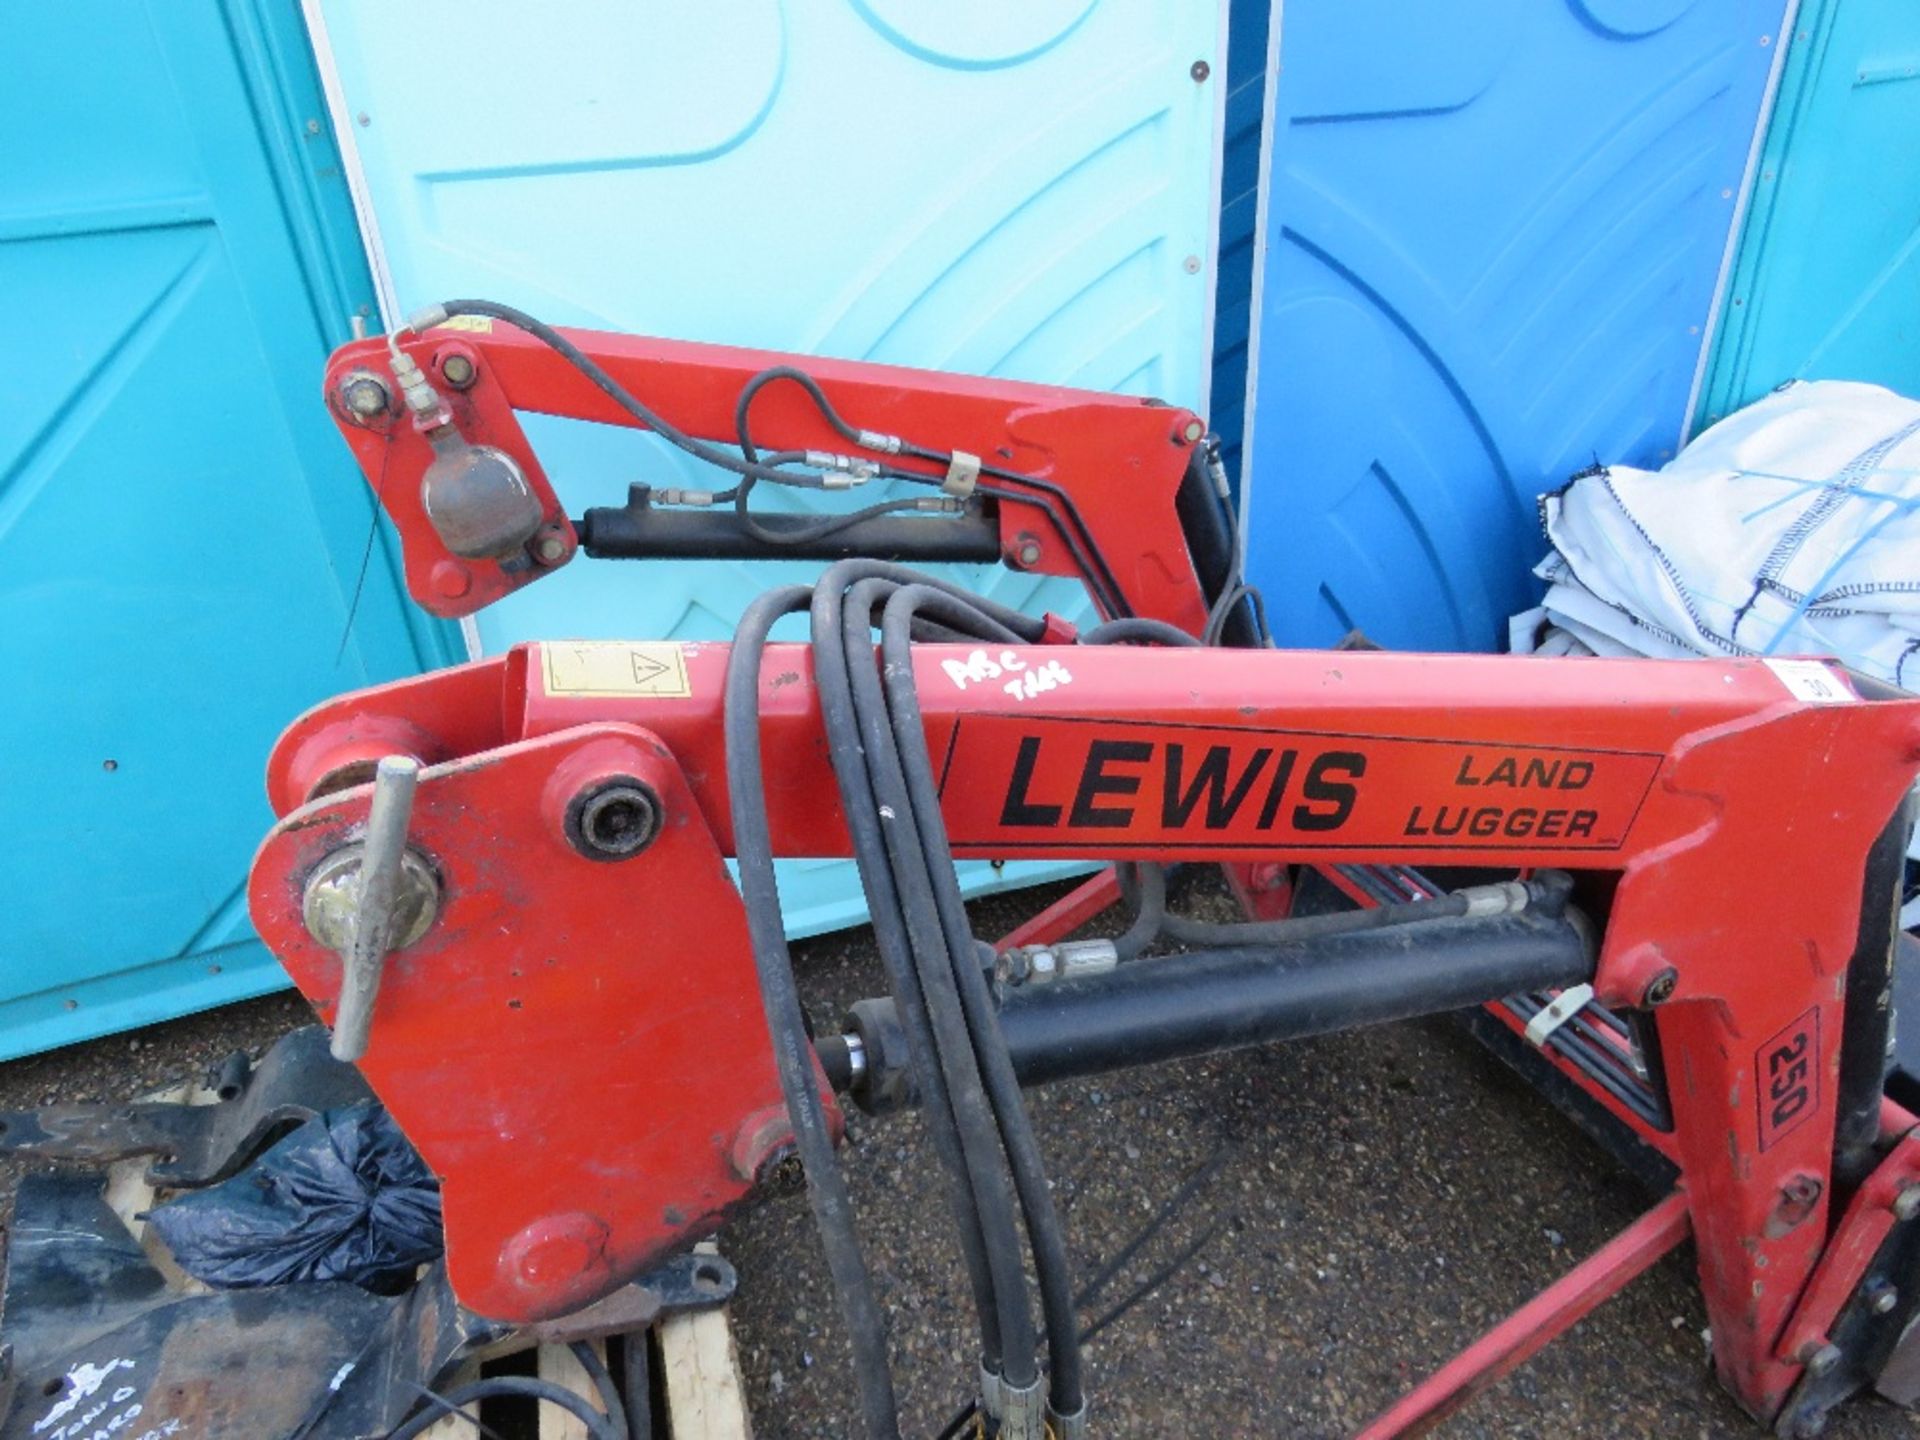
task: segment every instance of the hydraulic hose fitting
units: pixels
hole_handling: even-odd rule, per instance
[[[1002,984],[1044,984],[1104,973],[1115,968],[1119,962],[1119,952],[1114,942],[1108,938],[1015,947],[998,957],[994,968],[996,977]]]
[[[997,1428],[1005,1412],[1005,1386],[1001,1375],[983,1360],[979,1366],[978,1402],[980,1415],[984,1418],[989,1432]]]
[[[1466,902],[1465,917],[1478,918],[1519,913],[1527,909],[1533,898],[1528,885],[1518,881],[1508,881],[1486,885],[1467,887],[1454,893]]]
[[[1517,914],[1531,910],[1550,916],[1558,916],[1565,908],[1572,889],[1572,878],[1564,871],[1542,870],[1526,881],[1513,880],[1463,888],[1454,892],[1454,897],[1466,901],[1465,917],[1472,918]]]
[[[1054,1440],[1085,1440],[1088,1435],[1088,1403],[1083,1399],[1078,1409],[1070,1415],[1059,1415],[1049,1402],[1046,1413],[1048,1430]]]
[[[1203,441],[1206,471],[1217,497],[1224,502],[1231,503],[1231,485],[1223,462],[1221,442],[1217,435],[1209,433]]]
[[[851,488],[877,478],[882,470],[878,463],[865,458],[824,451],[808,450],[803,453],[803,464],[821,472],[822,488],[833,490]]]
[[[1525,884],[1530,896],[1530,909],[1549,916],[1556,916],[1572,910],[1570,903],[1574,887],[1573,875],[1561,870],[1539,870]]]
[[[403,401],[418,428],[429,435],[451,422],[451,412],[413,357],[399,348],[395,337],[389,337],[390,368],[400,387]]]
[[[1017,1389],[1002,1382],[1004,1410],[1000,1423],[999,1435],[1002,1440],[1048,1440],[1044,1379],[1036,1378],[1030,1385]]]

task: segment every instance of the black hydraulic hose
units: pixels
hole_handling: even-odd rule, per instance
[[[940,591],[965,606],[972,614],[965,630],[931,619],[924,623],[952,634],[964,634],[967,642],[1002,640],[1018,644],[1038,644],[1046,633],[1046,622],[940,578],[890,560],[852,559],[840,562],[823,574],[820,584],[825,585],[837,575],[843,575],[842,589],[858,580],[875,579],[891,581],[895,586],[921,585]],[[870,631],[864,646],[870,654],[873,647]],[[996,634],[994,627],[1011,634]]]
[[[1022,495],[998,486],[978,485],[979,492],[1040,508],[1059,529],[1084,577],[1094,586],[1101,605],[1117,616],[1131,613],[1129,605],[1070,492],[1052,482],[993,466],[982,466],[982,472],[1039,491],[1044,498]],[[767,385],[781,380],[799,385],[829,424],[848,444],[875,451],[878,435],[855,428],[841,417],[816,379],[794,366],[774,366],[756,376],[744,386],[736,407],[736,426],[744,450],[748,446],[749,413],[753,399]],[[929,463],[951,466],[954,454],[886,437],[898,443],[877,452],[903,455]],[[939,486],[944,477],[884,467],[886,477]]]
[[[624,1404],[607,1366],[592,1346],[581,1340],[569,1343],[568,1349],[577,1363],[589,1378],[615,1432],[622,1437],[631,1437],[632,1427]]]
[[[877,803],[862,766],[836,763],[834,770],[878,948],[907,1038],[907,1052],[934,1150],[947,1179],[945,1190],[954,1218],[981,1333],[982,1363],[988,1374],[1001,1372],[1002,1347],[991,1273],[945,1077],[937,1058],[934,1038],[890,866]],[[873,561],[848,561],[830,568],[814,588],[811,611],[814,674],[830,756],[856,756],[861,743],[842,632],[845,586],[893,569]]]
[[[1017,493],[999,485],[977,484],[978,492],[1042,509],[1060,532],[1084,578],[1094,588],[1097,601],[1112,615],[1130,615],[1129,605],[1070,492],[1052,482],[987,465],[983,472],[1042,492],[1042,498]],[[753,400],[766,385],[779,381],[795,383],[807,394],[829,425],[848,443],[881,454],[900,454],[929,463],[952,465],[954,455],[855,428],[841,417],[815,379],[795,366],[774,366],[750,379],[736,403],[736,428],[742,450],[749,461],[755,460],[750,434],[750,411]],[[943,477],[882,465],[879,472],[887,478],[928,485],[941,485]],[[746,509],[746,495],[754,482],[751,476],[728,496],[750,532],[756,528]],[[914,507],[915,501],[886,502],[858,514],[867,519],[894,509]],[[815,542],[844,526],[838,519],[806,537]]]
[[[1381,904],[1373,907],[1262,921],[1226,923],[1204,922],[1167,912],[1161,933],[1184,944],[1231,945],[1279,943],[1466,915],[1470,901],[1461,894],[1449,894],[1431,899]]]
[[[1068,512],[1074,520],[1073,527],[1064,523],[1063,513],[1051,498],[1023,494],[1006,486],[980,481],[976,487],[979,494],[992,496],[1006,503],[1029,505],[1040,510],[1058,530],[1095,601],[1103,613],[1111,617],[1131,617],[1134,613],[1130,602],[1114,577],[1112,570],[1080,513],[1068,497]],[[983,474],[1012,474],[987,467],[983,467]],[[1059,487],[1048,487],[1052,492],[1066,495]]]
[[[816,543],[860,523],[918,508],[917,498],[905,498],[879,502],[842,514],[825,517],[814,524],[775,531],[763,525],[749,510],[749,501],[753,485],[759,477],[750,474],[744,476],[733,492],[733,507],[742,527],[757,540],[771,546],[797,547]],[[757,465],[757,451],[743,430],[740,437],[741,451],[748,461]]]
[[[516,327],[555,351],[632,418],[683,451],[730,473],[777,481],[790,479],[773,467],[742,460],[723,449],[688,435],[635,397],[595,361],[558,330],[517,308],[497,302],[474,299],[445,300],[436,308],[448,318],[466,316],[496,319]]]
[[[723,718],[729,794],[741,888],[776,1066],[808,1184],[808,1195],[850,1335],[866,1433],[874,1440],[897,1440],[900,1422],[888,1360],[885,1326],[855,1234],[852,1207],[815,1082],[811,1048],[785,937],[766,806],[759,715],[760,668],[767,635],[777,618],[807,608],[813,592],[806,586],[788,586],[766,593],[750,605],[738,625],[726,675]]]
[[[793,383],[803,390],[829,425],[849,444],[863,448],[872,448],[866,435],[842,418],[816,380],[808,373],[794,366],[778,365],[769,368],[752,377],[742,389],[736,403],[736,429],[743,434],[747,432],[751,405],[760,391],[770,384],[783,381]]]
[[[1001,1159],[1002,1140],[994,1110],[982,1079],[956,974],[961,967],[948,947],[924,853],[912,823],[914,812],[901,774],[880,681],[872,661],[871,636],[873,606],[896,588],[896,581],[869,579],[856,583],[848,593],[842,626],[862,744],[861,757],[880,813],[895,885],[927,1004],[940,1064],[944,1068],[992,1276],[1002,1341],[1002,1374],[1010,1388],[1026,1390],[1038,1379],[1033,1321],[1026,1297],[1013,1190]],[[971,944],[962,954],[972,964]]]
[[[1134,617],[1130,616],[1107,621],[1093,627],[1079,635],[1079,643],[1086,645],[1133,643],[1186,647],[1200,647],[1204,641],[1167,622],[1148,617]]]
[[[882,624],[883,672],[898,759],[948,949],[952,955],[976,1055],[998,1123],[1026,1221],[1048,1331],[1052,1407],[1059,1416],[1078,1416],[1084,1403],[1082,1366],[1072,1293],[1070,1260],[1019,1083],[998,1026],[997,1009],[983,971],[973,962],[974,938],[955,872],[924,728],[912,664],[911,622],[923,610],[945,625],[965,624],[964,607],[940,590],[917,584],[898,590],[887,603]]]
[[[1218,645],[1236,607],[1244,602],[1250,604],[1254,615],[1254,632],[1263,646],[1271,643],[1263,595],[1254,587],[1242,582],[1237,582],[1229,586],[1211,610],[1203,635],[1204,642],[1209,645]]]
[[[652,1387],[652,1364],[649,1352],[649,1335],[645,1330],[628,1333],[622,1346],[621,1378],[625,1396],[631,1440],[654,1440],[655,1432]]]
[[[816,406],[824,419],[849,444],[872,450],[880,435],[860,431],[842,419],[814,377],[792,366],[774,366],[756,375],[744,385],[736,402],[735,419],[737,438],[745,460],[756,464],[760,461],[751,437],[750,414],[753,401],[766,386],[779,380],[797,384]],[[795,527],[783,533],[772,532],[752,515],[747,504],[756,477],[748,476],[724,497],[730,500],[744,530],[768,545],[794,547],[815,544],[860,522],[919,508],[918,499],[908,498],[880,502],[847,514],[828,518],[806,527]],[[880,465],[879,474],[885,478],[932,486],[940,485],[940,477]]]
[[[734,493],[733,508],[744,529],[757,540],[770,546],[797,547],[816,544],[855,525],[882,517],[918,509],[917,499],[907,498],[879,502],[842,514],[825,517],[813,525],[775,531],[762,524],[749,509],[749,496],[756,477],[746,477]]]
[[[555,1405],[577,1417],[586,1427],[591,1440],[631,1440],[624,1423],[616,1429],[612,1418],[596,1409],[583,1398],[555,1383],[527,1376],[503,1376],[480,1380],[431,1397],[435,1403],[389,1432],[384,1440],[413,1440],[463,1406],[488,1399],[506,1397],[529,1398]]]
[[[1137,958],[1163,934],[1166,918],[1166,876],[1163,868],[1152,863],[1143,866],[1122,862],[1115,867],[1122,893],[1134,907],[1134,916],[1127,929],[1113,942],[1119,959],[1123,961]]]
[[[907,498],[878,502],[844,514],[827,517],[811,525],[776,533],[760,523],[749,510],[750,493],[758,476],[746,474],[731,495],[733,507],[743,529],[764,544],[794,547],[815,543],[862,522],[918,508],[917,498]],[[831,426],[849,442],[861,444],[859,433],[843,421],[813,378],[790,366],[775,366],[756,375],[743,386],[736,403],[736,433],[743,458],[750,465],[759,465],[759,456],[750,434],[750,409],[755,396],[768,384],[785,379],[801,385]]]
[[[1125,595],[1071,493],[1059,483],[992,464],[981,466],[981,475],[1023,486],[1048,498],[1037,502],[1031,497],[1011,496],[1042,508],[1055,522],[1089,581],[1099,580],[1110,592],[1111,600],[1106,604],[1111,619],[1133,614]],[[918,452],[911,446],[906,453],[915,453],[949,463],[952,457],[934,452]],[[1071,528],[1059,523],[1056,507],[1072,520]],[[983,492],[1005,495],[1004,491],[981,485]]]
[[[443,301],[436,309],[446,317],[486,317],[512,325],[552,348],[633,419],[690,455],[743,478],[744,484],[722,494],[734,504],[750,531],[758,526],[745,512],[745,497],[754,480],[794,483],[794,475],[750,457],[738,457],[688,434],[643,403],[557,329],[512,306],[477,298]],[[1055,482],[987,464],[981,473],[1040,493],[1024,495],[982,483],[978,491],[1038,507],[1052,520],[1103,608],[1111,615],[1131,615],[1131,607],[1070,492]],[[913,499],[887,502],[826,520],[800,538],[760,536],[769,544],[814,543],[857,521],[918,507]],[[904,443],[898,453],[933,463],[952,464],[952,454]],[[938,483],[938,478],[888,468],[890,478]],[[844,436],[850,427],[826,404],[822,412]],[[810,395],[823,402],[825,393],[807,376]],[[791,367],[774,367],[768,378],[782,378]],[[855,443],[865,444],[854,431]]]

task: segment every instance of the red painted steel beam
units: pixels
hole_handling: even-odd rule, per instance
[[[1883,1096],[1880,1117],[1880,1131],[1883,1139],[1892,1140],[1903,1136],[1920,1125],[1920,1119],[1890,1097]]]
[[[1076,541],[1105,555],[1115,567],[1114,579],[1135,611],[1199,634],[1208,608],[1176,509],[1177,490],[1205,426],[1191,411],[1134,397],[852,361],[571,329],[563,332],[628,390],[690,436],[724,444],[735,443],[735,403],[744,385],[770,367],[797,365],[812,376],[848,423],[941,451],[971,451],[990,465],[1056,485],[1069,496],[1088,532],[1072,541],[1035,490],[988,476],[981,481],[1019,492],[999,501],[1003,553],[1010,565],[1037,573],[1079,576]],[[515,413],[541,413],[631,428],[638,423],[554,350],[503,323],[470,319],[399,340],[433,383],[463,437],[511,456],[539,504],[555,551],[533,563],[458,558],[449,551],[426,516],[419,484],[434,451],[410,420],[390,409],[373,418],[354,417],[341,398],[349,381],[368,376],[398,396],[386,339],[369,339],[341,347],[329,362],[325,388],[334,419],[400,536],[408,591],[425,609],[446,617],[466,616],[573,560],[578,539]],[[753,407],[759,448],[845,451],[850,447],[794,385],[775,385]],[[888,464],[939,476],[942,466],[894,454]],[[466,376],[458,387],[446,376],[449,359],[463,361]]]
[[[1676,1190],[1633,1224],[1489,1331],[1358,1433],[1356,1440],[1387,1440],[1424,1434],[1504,1377],[1637,1278],[1689,1236],[1691,1227],[1686,1193]]]
[[[996,948],[1003,951],[1020,946],[1051,943],[1065,937],[1116,903],[1121,897],[1116,871],[1110,865],[1003,936]]]

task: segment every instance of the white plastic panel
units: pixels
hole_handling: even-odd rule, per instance
[[[700,4],[581,3],[537,9],[505,0],[422,0],[400,12],[375,0],[307,0],[339,127],[357,166],[362,213],[390,316],[456,295],[502,299],[556,322],[1130,391],[1203,407],[1208,364],[1217,107],[1224,43],[1216,7],[1169,0],[1024,0],[1018,4],[933,6],[921,0],[721,0]],[[818,567],[580,563],[479,616],[474,638],[487,653],[541,635],[723,637],[753,594]],[[527,429],[570,511],[619,502],[630,480],[709,485],[715,478],[646,436],[534,419]],[[787,871],[788,918],[798,933],[851,922],[862,913],[850,866],[823,862]],[[974,579],[1009,604],[1075,611],[1078,589],[995,571]],[[995,883],[986,867],[967,867],[972,889]]]

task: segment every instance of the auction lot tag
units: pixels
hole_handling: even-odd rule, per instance
[[[1796,698],[1813,703],[1847,703],[1855,698],[1846,686],[1836,677],[1825,663],[1813,660],[1763,658],[1763,662]]]

